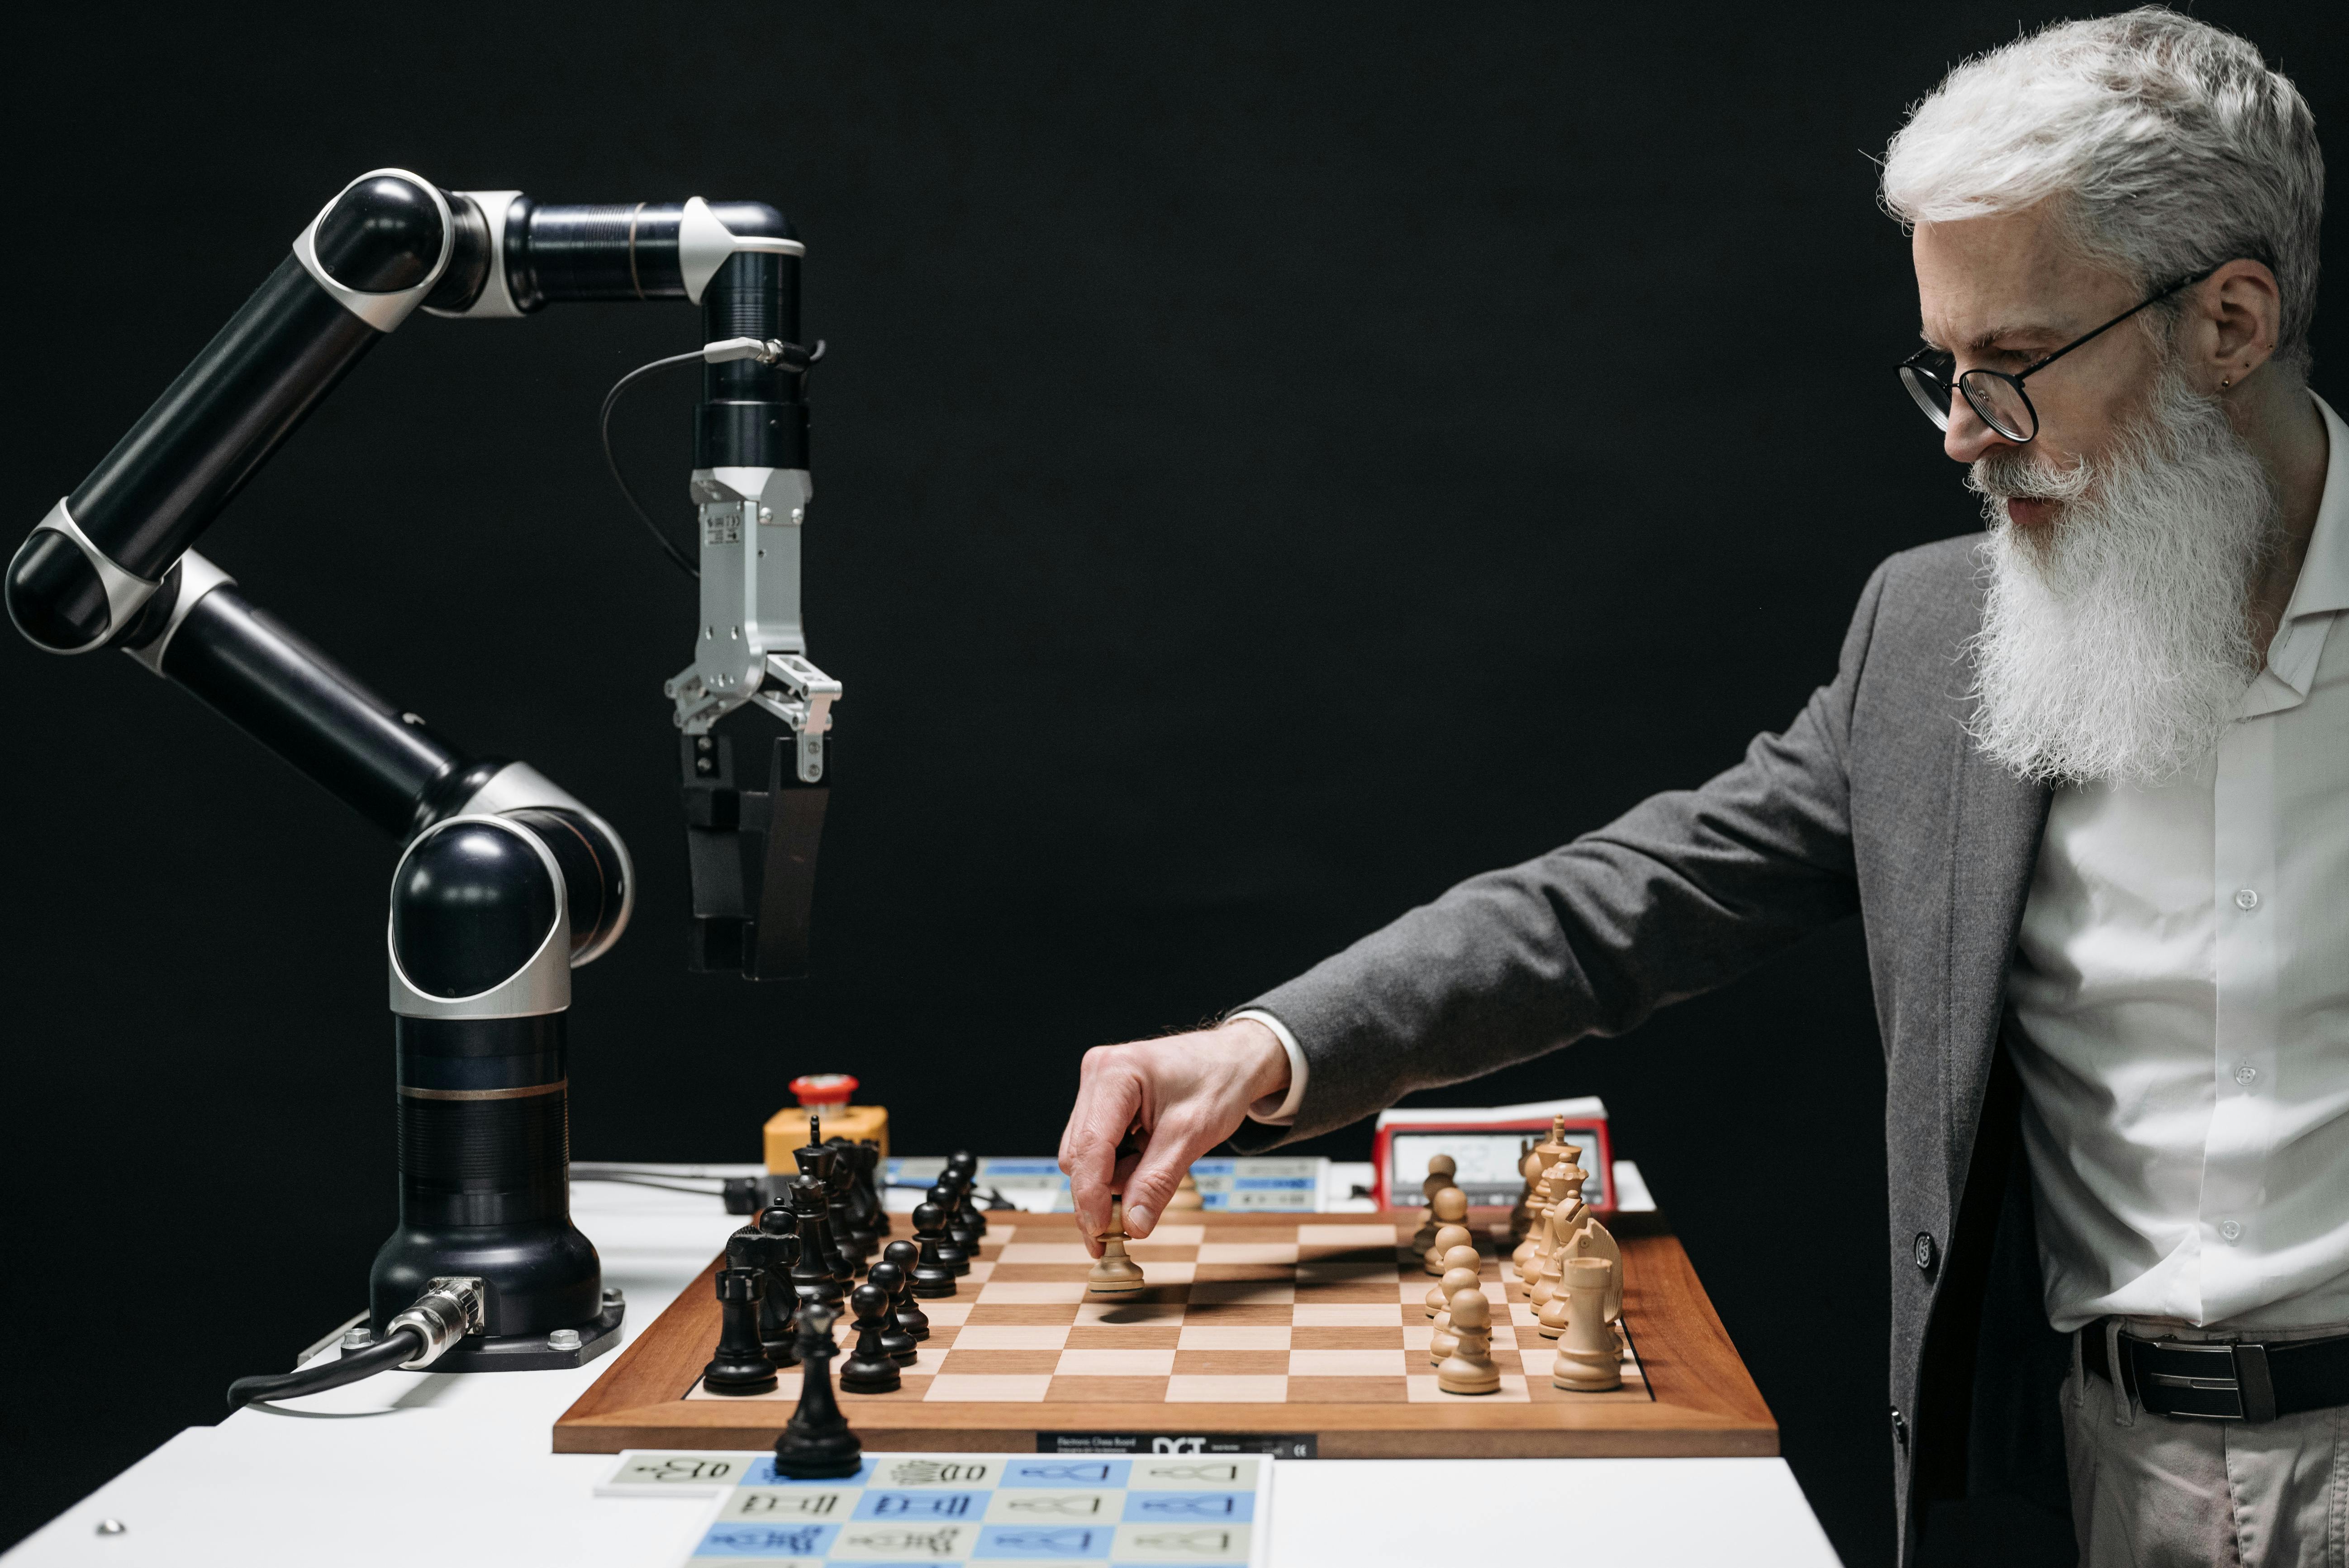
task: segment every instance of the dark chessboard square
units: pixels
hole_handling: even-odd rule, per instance
[[[1318,1304],[1397,1303],[1397,1284],[1391,1282],[1329,1282],[1299,1285],[1298,1292],[1299,1301]]]
[[[1173,1368],[1175,1375],[1202,1376],[1260,1376],[1287,1374],[1289,1363],[1289,1353],[1286,1350],[1177,1349]]]
[[[1392,1377],[1329,1377],[1292,1376],[1288,1382],[1289,1404],[1388,1404],[1404,1402],[1407,1398],[1407,1384],[1403,1375]]]
[[[998,1263],[988,1276],[988,1283],[1084,1282],[1089,1276],[1092,1265],[1081,1264],[1005,1264]]]
[[[938,1365],[939,1373],[988,1376],[1051,1374],[1056,1368],[1061,1352],[1055,1349],[1024,1350],[990,1350],[965,1349],[948,1351]]]
[[[1286,1326],[1294,1322],[1294,1307],[1286,1304],[1238,1302],[1194,1302],[1187,1306],[1182,1320],[1184,1326]]]
[[[1299,1326],[1291,1330],[1291,1347],[1298,1349],[1391,1349],[1397,1346],[1399,1330],[1395,1327],[1327,1327]]]
[[[1067,1326],[1076,1323],[1080,1304],[978,1303],[973,1305],[966,1321],[969,1326]]]
[[[1202,1264],[1196,1265],[1194,1279],[1199,1282],[1263,1282],[1287,1284],[1295,1277],[1295,1268],[1291,1265],[1274,1264]]]
[[[1165,1402],[1170,1379],[1164,1377],[1117,1376],[1055,1376],[1051,1380],[1047,1397],[1048,1402],[1158,1404]]]
[[[1179,1344],[1180,1325],[1173,1323],[1150,1323],[1132,1325],[1081,1323],[1071,1329],[1065,1346],[1072,1350],[1123,1349],[1173,1349]]]

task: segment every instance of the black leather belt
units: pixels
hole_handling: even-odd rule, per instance
[[[2349,1405],[2349,1336],[2271,1344],[2149,1340],[2124,1333],[2117,1337],[2124,1370],[2120,1384],[2147,1412],[2180,1418],[2259,1421],[2313,1409]],[[2094,1325],[2079,1332],[2083,1363],[2090,1373],[2111,1379],[2105,1331]]]

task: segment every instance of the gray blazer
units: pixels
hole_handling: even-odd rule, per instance
[[[2005,975],[2044,825],[2047,794],[1980,757],[1961,729],[1971,674],[1964,646],[1979,626],[1982,600],[1976,534],[1901,552],[1878,566],[1859,600],[1832,682],[1816,691],[1785,731],[1756,738],[1742,762],[1694,790],[1657,795],[1607,826],[1530,861],[1469,880],[1253,1002],[1291,1028],[1309,1065],[1309,1087],[1289,1137],[1311,1136],[1364,1118],[1416,1089],[1464,1080],[1590,1036],[1623,1033],[1661,1006],[1723,985],[1820,925],[1857,912],[1864,923],[1888,1072],[1894,1444],[1904,1547],[1914,1543],[1921,1455],[1956,1453],[1960,1475],[1926,1487],[1963,1497],[1967,1427],[1999,1400],[1973,1389],[1975,1341],[2015,1324],[1985,1322],[1982,1300],[2004,1185],[1960,1222],[1981,1130],[2002,1115],[1994,1175],[2012,1171],[2013,1074],[1999,1062]],[[2037,1314],[2035,1255],[1992,1314]],[[2061,1508],[2061,1472],[2029,1488]]]

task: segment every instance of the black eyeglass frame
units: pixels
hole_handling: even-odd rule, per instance
[[[2023,385],[2024,380],[2146,309],[2211,276],[2219,269],[2216,265],[2174,283],[2086,334],[2013,374],[1978,366],[1956,377],[1955,386],[1975,414],[1994,431],[2023,445],[2035,438],[2040,418]],[[1956,361],[1951,352],[1927,346],[1896,366],[1905,389],[1938,428],[1948,430],[1952,382],[1948,373]],[[1976,391],[1977,378],[2010,386],[2030,421],[2028,431],[2011,429],[1988,407],[1989,398]]]

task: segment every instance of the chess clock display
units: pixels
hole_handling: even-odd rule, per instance
[[[1563,1115],[1568,1138],[1585,1150],[1588,1178],[1583,1196],[1594,1212],[1609,1216],[1617,1211],[1611,1140],[1606,1106],[1596,1096],[1499,1107],[1391,1109],[1378,1117],[1373,1138],[1373,1197],[1380,1208],[1407,1208],[1419,1201],[1419,1183],[1432,1156],[1447,1155],[1456,1163],[1455,1181],[1474,1206],[1499,1206],[1516,1202],[1523,1184],[1519,1168],[1526,1150],[1551,1131],[1555,1119]]]

